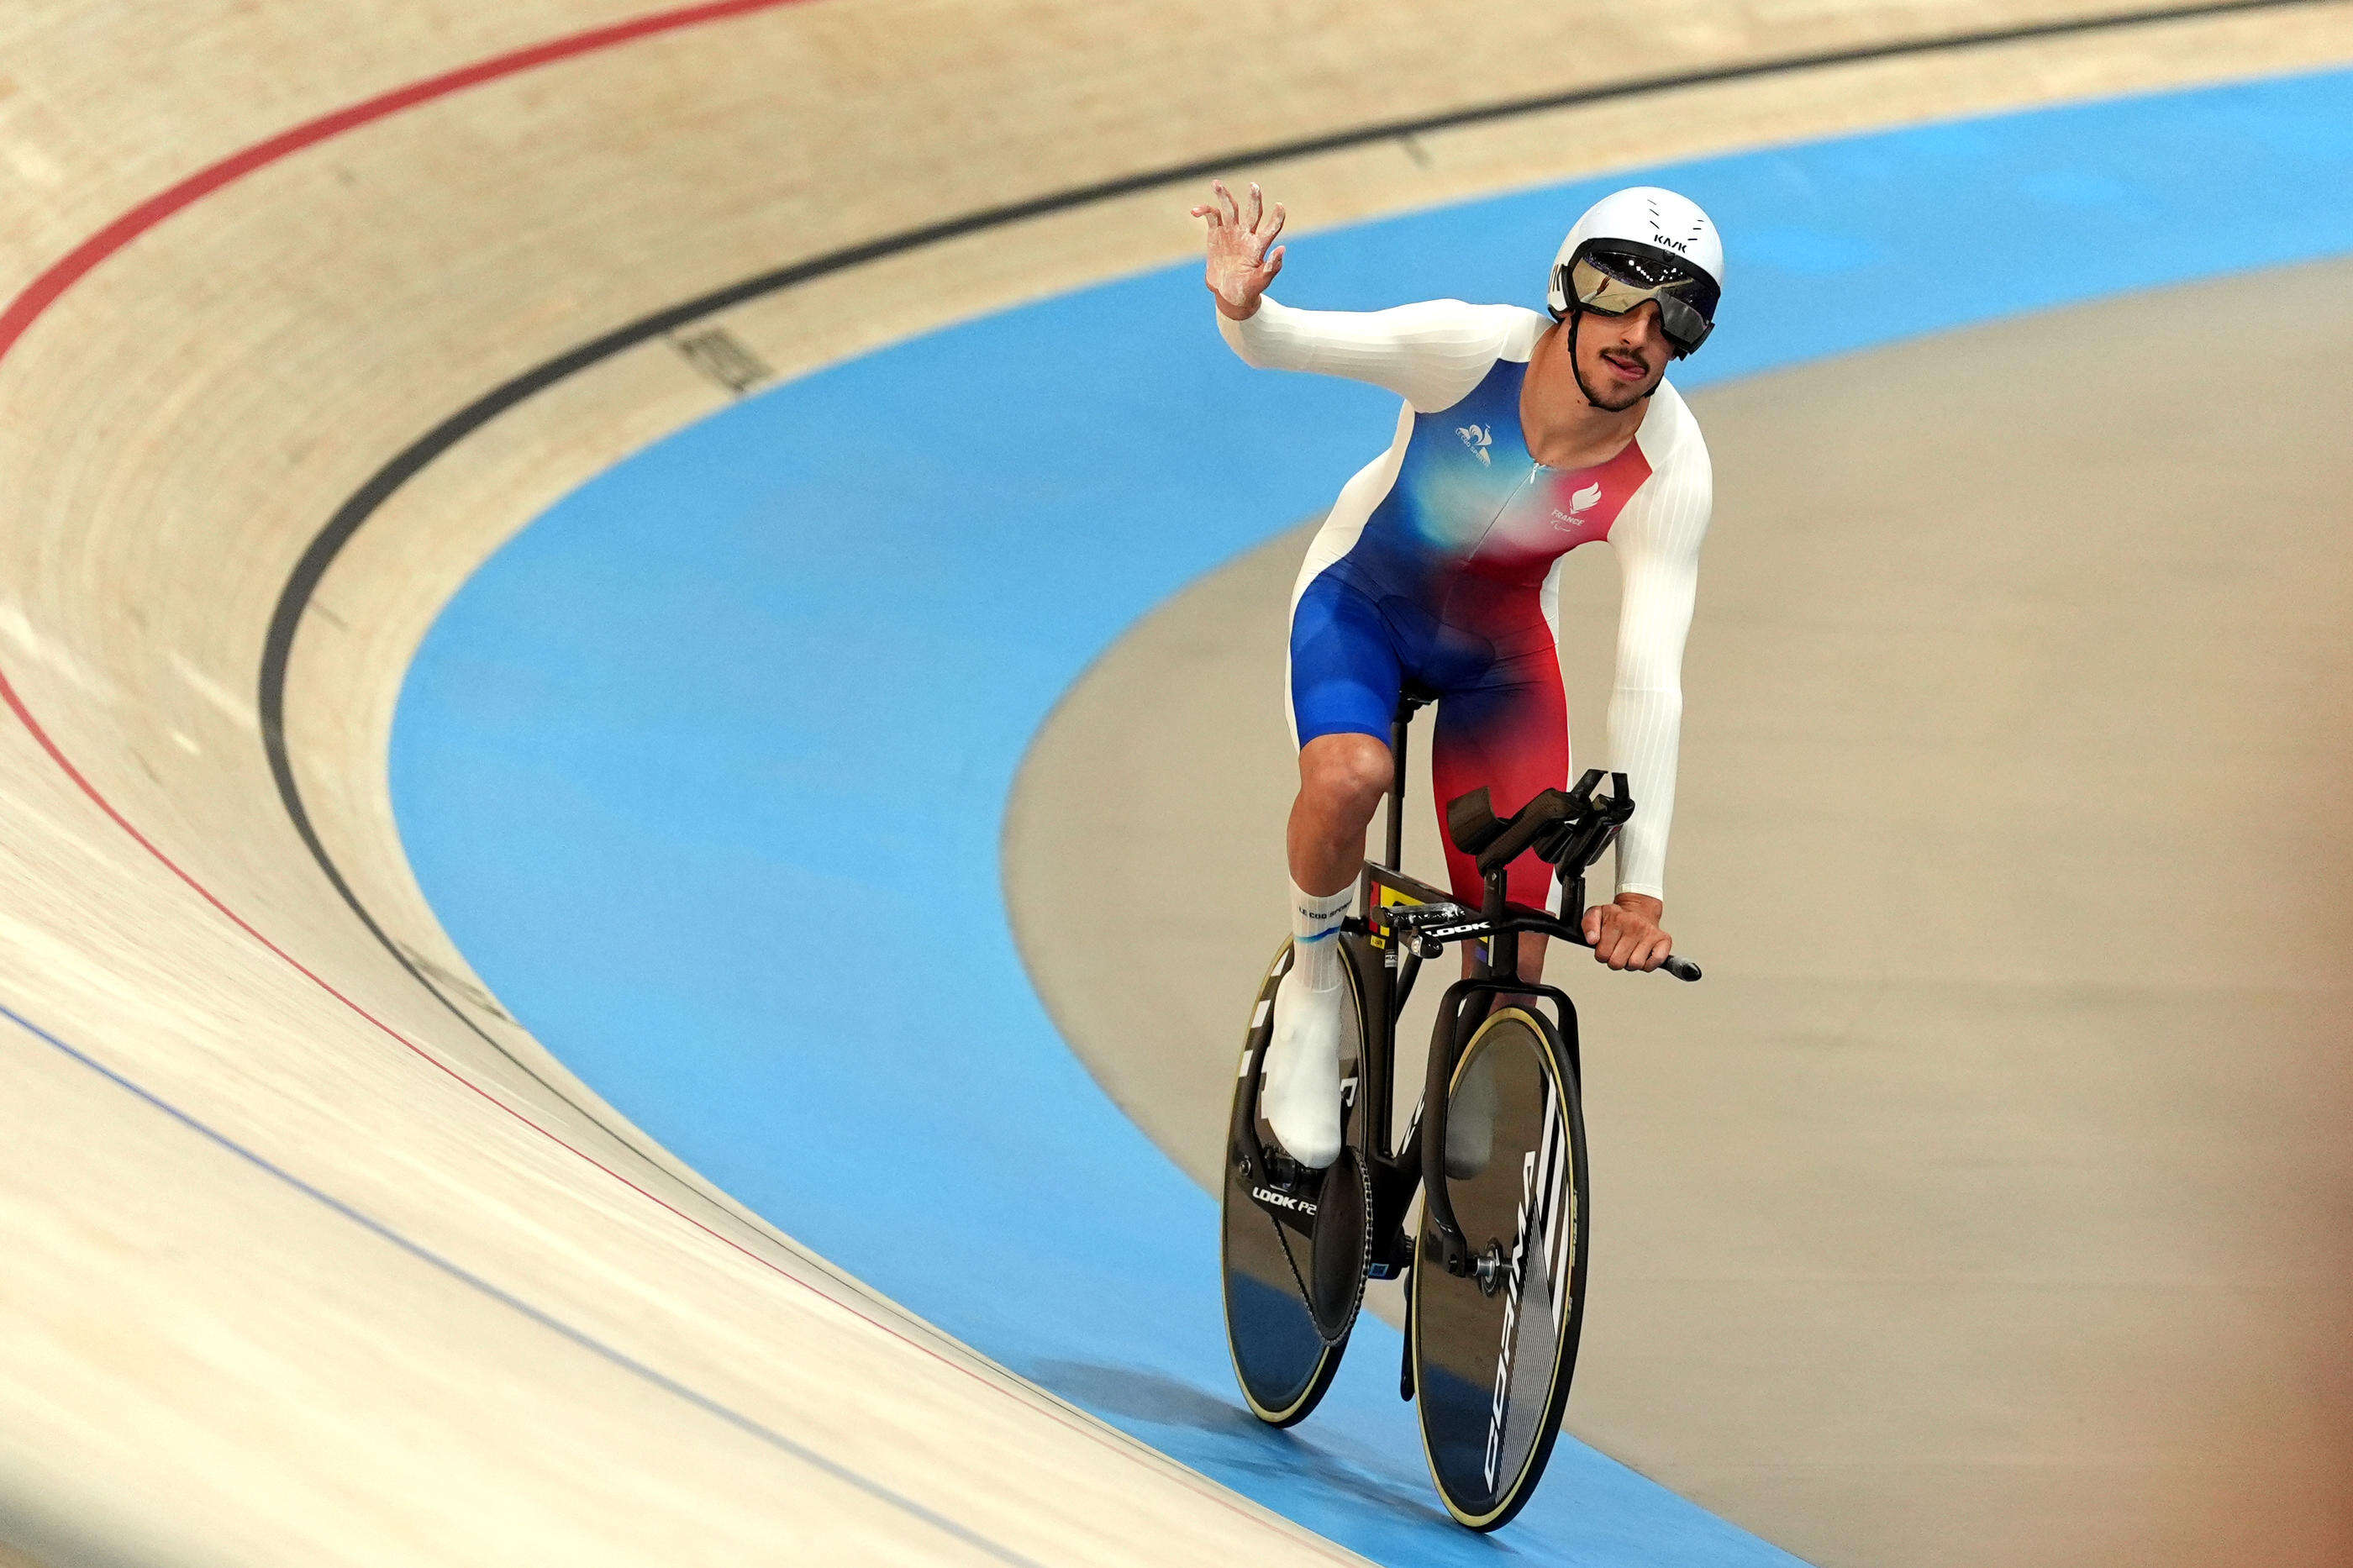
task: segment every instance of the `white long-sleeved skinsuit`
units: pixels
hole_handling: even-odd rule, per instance
[[[1558,562],[1577,545],[1606,538],[1620,560],[1622,590],[1616,675],[1609,712],[1609,765],[1626,773],[1638,809],[1620,841],[1618,889],[1662,897],[1682,717],[1680,668],[1712,500],[1711,464],[1695,420],[1673,387],[1662,380],[1633,440],[1615,458],[1586,469],[1557,470],[1536,464],[1524,442],[1518,411],[1522,382],[1548,319],[1521,308],[1437,300],[1370,313],[1305,311],[1266,300],[1247,321],[1218,318],[1226,341],[1250,365],[1337,374],[1381,385],[1405,399],[1389,449],[1348,480],[1308,552],[1293,593],[1290,707],[1298,742],[1349,731],[1386,738],[1399,689],[1408,680],[1440,694],[1432,761],[1439,803],[1485,784],[1500,814],[1568,779],[1569,743],[1555,640]],[[1546,905],[1550,870],[1532,858],[1512,868],[1512,898]],[[1476,900],[1476,870],[1448,847],[1456,894]]]

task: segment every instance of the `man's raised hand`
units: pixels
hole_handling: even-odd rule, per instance
[[[1272,245],[1283,226],[1286,213],[1280,203],[1266,212],[1259,185],[1250,184],[1246,216],[1222,182],[1213,182],[1214,202],[1192,207],[1189,215],[1208,221],[1206,281],[1221,313],[1233,320],[1245,320],[1256,313],[1262,296],[1282,268],[1285,247]]]

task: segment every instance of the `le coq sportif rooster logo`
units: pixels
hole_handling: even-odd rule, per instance
[[[1466,446],[1484,467],[1492,463],[1489,448],[1492,444],[1492,434],[1488,426],[1477,425],[1458,427],[1457,432]]]

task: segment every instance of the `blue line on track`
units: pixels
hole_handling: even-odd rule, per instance
[[[1005,1548],[950,1519],[658,1371],[554,1315],[514,1295],[290,1172],[2,1004],[0,1016],[69,1058],[232,1155],[413,1258],[615,1366],[793,1458],[997,1560],[1021,1568],[1040,1568],[1034,1560]]]
[[[1215,1207],[1123,1119],[1060,1043],[1023,976],[997,889],[999,817],[1022,751],[1057,697],[1128,625],[1185,584],[1317,509],[1388,437],[1394,403],[1354,384],[1250,374],[1225,352],[1190,264],[1100,286],[934,333],[775,388],[649,448],[566,497],[484,567],[442,615],[410,671],[394,738],[394,791],[413,866],[449,931],[509,1006],[607,1100],[765,1216],[967,1342],[1252,1497],[1384,1563],[1474,1563],[1521,1554],[1582,1563],[1764,1564],[1790,1559],[1589,1449],[1565,1442],[1530,1511],[1493,1541],[1444,1523],[1395,1386],[1395,1335],[1367,1322],[1322,1414],[1291,1435],[1260,1429],[1231,1391],[1215,1289]],[[1453,205],[1296,239],[1281,294],[1293,303],[1356,309],[1440,295],[1534,301],[1558,233],[1592,196],[1640,179],[1691,191],[1730,237],[1729,302],[1716,337],[1676,378],[1687,388],[1956,326],[2217,274],[2353,251],[2353,73],[2339,72],[1915,128],[1728,157]],[[2248,305],[2249,331],[2293,331],[2293,299]],[[1279,841],[1268,839],[1270,931],[1279,923]],[[1277,669],[1235,702],[1279,701]]]

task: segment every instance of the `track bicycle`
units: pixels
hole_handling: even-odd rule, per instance
[[[1304,1420],[1332,1384],[1370,1280],[1409,1276],[1399,1396],[1416,1402],[1430,1470],[1451,1516],[1477,1531],[1502,1528],[1525,1503],[1541,1477],[1563,1419],[1585,1302],[1589,1215],[1576,1012],[1566,993],[1518,975],[1519,933],[1532,931],[1581,946],[1586,873],[1634,813],[1624,775],[1589,769],[1570,790],[1547,789],[1507,819],[1497,819],[1484,787],[1449,803],[1444,826],[1455,847],[1474,858],[1484,884],[1482,908],[1473,910],[1399,869],[1409,725],[1432,694],[1409,688],[1393,718],[1384,858],[1366,861],[1356,910],[1342,926],[1344,1149],[1327,1169],[1303,1168],[1281,1148],[1258,1110],[1276,991],[1292,961],[1287,940],[1265,973],[1245,1036],[1231,1110],[1220,1221],[1228,1344],[1251,1413],[1278,1428]],[[1473,943],[1471,971],[1441,997],[1420,1101],[1401,1146],[1394,1146],[1395,1028],[1424,963],[1457,942]],[[1506,868],[1530,851],[1557,869],[1557,914],[1506,900]],[[1688,982],[1701,977],[1695,963],[1670,957],[1663,969]],[[1418,1192],[1423,1199],[1416,1234],[1406,1227]]]

